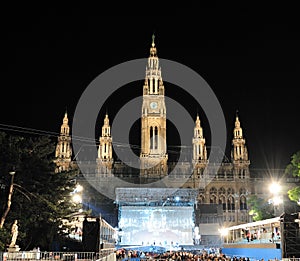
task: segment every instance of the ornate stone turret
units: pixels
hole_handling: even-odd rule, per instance
[[[193,163],[194,165],[198,163],[207,164],[207,152],[205,143],[205,139],[203,135],[203,130],[201,126],[199,117],[198,114],[195,123],[194,131],[193,144]]]
[[[249,177],[249,166],[250,162],[248,158],[248,153],[246,145],[245,146],[246,142],[243,136],[243,133],[239,119],[238,115],[236,112],[235,127],[233,133],[234,134],[232,142],[233,147],[232,149],[231,156],[234,169],[234,175],[239,177],[240,178],[244,178]]]
[[[150,55],[148,59],[148,63],[146,69],[146,74],[143,94],[146,95],[154,95],[152,94],[160,95],[164,95],[164,88],[163,81],[161,75],[161,69],[159,66],[159,60],[157,54],[157,50],[155,44],[155,37],[153,34],[152,39],[152,44],[150,50]]]
[[[205,169],[207,165],[208,162],[207,157],[207,151],[205,143],[205,139],[203,135],[203,129],[202,129],[199,116],[197,115],[195,123],[194,131],[194,135],[192,140],[193,146],[193,157],[192,161],[193,165],[193,170],[194,186],[199,186],[200,178],[203,178],[205,174]]]
[[[70,128],[68,124],[68,119],[67,112],[66,112],[63,119],[63,123],[61,126],[60,136],[58,138],[58,142],[56,147],[55,158],[56,168],[56,172],[66,171],[70,170],[71,166],[71,162],[72,150],[71,145]]]
[[[153,34],[152,43],[150,50],[150,54],[146,68],[146,72],[145,81],[143,89],[143,98],[141,126],[141,152],[140,156],[141,164],[141,176],[147,178],[158,178],[167,175],[167,161],[168,157],[167,153],[166,134],[166,110],[164,94],[164,87],[161,75],[161,69],[159,66],[159,60],[157,56],[157,50],[154,42],[155,38]]]
[[[98,150],[97,166],[98,170],[98,174],[111,174],[112,172],[113,161],[112,152],[112,145],[111,128],[110,128],[108,115],[106,113],[104,121],[104,124],[102,128],[102,134],[99,140],[100,144]]]

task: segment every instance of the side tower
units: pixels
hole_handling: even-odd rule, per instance
[[[167,175],[167,159],[168,161],[166,138],[166,111],[163,81],[161,75],[161,69],[159,65],[159,61],[153,35],[152,40],[152,45],[150,49],[150,54],[146,68],[145,82],[143,88],[143,99],[141,123],[141,148],[140,159],[141,169],[140,176],[146,178],[158,178]]]
[[[68,124],[68,121],[67,112],[66,112],[63,119],[63,123],[61,126],[60,136],[58,138],[58,142],[56,147],[55,158],[54,162],[56,163],[56,168],[55,172],[67,171],[70,170],[71,166],[71,162],[72,150],[71,145],[70,128]]]
[[[197,180],[204,177],[204,171],[206,167],[208,162],[207,159],[207,151],[205,143],[205,139],[203,135],[203,130],[201,126],[200,120],[198,114],[195,122],[194,133],[194,135],[192,140],[193,146],[193,161],[194,177]]]
[[[232,142],[232,150],[231,155],[233,166],[233,174],[235,178],[243,179],[250,178],[249,169],[250,162],[248,158],[248,153],[246,145],[245,146],[246,142],[243,136],[243,133],[239,119],[238,114],[236,114],[235,125],[235,127],[233,133],[234,134]]]
[[[106,113],[104,121],[104,124],[102,128],[102,132],[101,136],[99,140],[100,144],[98,150],[97,166],[98,174],[111,174],[112,172],[113,163],[112,150],[112,145],[111,128],[110,128],[108,115]]]

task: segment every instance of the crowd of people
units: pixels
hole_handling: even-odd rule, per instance
[[[163,253],[147,252],[140,251],[136,250],[118,249],[116,253],[116,257],[118,261],[126,261],[151,260],[155,260],[178,261],[250,261],[249,257],[229,257],[222,253],[217,249],[206,250],[196,251],[168,251]],[[264,261],[263,259],[259,261]]]

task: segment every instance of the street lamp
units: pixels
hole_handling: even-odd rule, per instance
[[[279,192],[280,192],[282,188],[280,184],[278,182],[274,182],[270,184],[269,189],[272,194],[275,195]]]
[[[82,192],[83,190],[83,186],[79,184],[77,184],[75,190],[75,192]]]
[[[77,194],[75,194],[75,196],[74,194],[72,198],[73,202],[76,202],[74,203],[78,204],[82,203],[82,199],[81,195]]]
[[[280,206],[283,202],[283,201],[281,193],[282,187],[278,182],[274,182],[270,184],[269,189],[272,195],[272,197],[273,198],[269,199],[269,204],[273,204],[274,210],[274,216],[279,216],[281,214],[279,210],[279,204]]]
[[[224,240],[228,235],[228,229],[224,227],[220,227],[222,228],[218,229],[219,232],[221,237],[221,243],[226,243],[224,241],[226,240]],[[227,244],[228,242],[228,237],[227,239]]]
[[[10,184],[8,197],[7,202],[7,206],[1,218],[0,225],[0,229],[2,229],[7,215],[9,211],[11,206],[11,202],[14,186],[14,180],[15,170],[13,169],[8,173],[11,175],[11,179]]]
[[[81,204],[82,202],[82,196],[83,186],[79,184],[77,184],[73,192],[71,192],[72,197],[72,201],[77,204]]]

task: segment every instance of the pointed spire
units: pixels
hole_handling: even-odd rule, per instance
[[[238,111],[236,111],[235,127],[233,132],[234,136],[232,142],[233,147],[232,150],[232,157],[233,161],[237,161],[239,162],[244,161],[248,161],[248,157],[247,148],[245,144],[246,142],[243,136],[243,131],[239,118]]]
[[[238,114],[238,111],[236,111],[235,127],[234,130],[234,138],[239,138],[239,139],[243,138],[242,130]]]
[[[68,124],[68,119],[67,112],[66,110],[63,120],[63,124]]]
[[[61,133],[59,134],[64,135],[69,135],[69,131],[70,129],[68,123],[68,117],[67,112],[65,112],[63,120],[63,124],[61,126]]]
[[[71,138],[69,134],[70,132],[70,128],[68,124],[68,121],[67,110],[64,115],[63,122],[62,126],[61,124],[61,129],[60,134],[58,138],[58,142],[56,146],[55,156],[56,158],[55,160],[56,166],[55,173],[60,172],[65,170],[69,170],[71,166],[71,158],[72,154],[71,143]]]
[[[200,124],[200,120],[199,115],[197,112],[196,121],[196,127],[200,128],[201,127]]]
[[[108,114],[106,114],[104,119],[104,123],[102,127],[102,137],[110,137],[111,135],[110,130],[109,119]]]
[[[104,121],[104,126],[108,126],[109,125],[109,121],[108,114],[106,113]]]
[[[155,47],[155,34],[153,32],[152,39],[152,47]]]
[[[207,159],[207,153],[205,143],[205,139],[203,135],[203,130],[200,123],[200,118],[198,112],[197,113],[194,130],[193,145],[193,162],[195,163],[199,163],[199,161],[206,161]]]
[[[157,50],[155,44],[155,36],[153,33],[152,40],[152,44],[150,50],[150,55],[148,58],[148,62],[146,67],[146,71],[145,82],[143,90],[143,95],[164,95],[164,88],[162,79],[161,74],[161,69],[159,65],[159,60],[157,54]]]
[[[111,174],[112,164],[113,164],[112,151],[112,144],[111,129],[110,129],[108,113],[106,113],[104,119],[104,123],[102,127],[102,134],[99,139],[100,144],[98,150],[97,165],[98,170],[97,170],[99,174]]]
[[[197,114],[195,123],[194,132],[194,138],[203,138],[203,130],[201,126],[200,118],[198,112]]]
[[[152,45],[150,49],[150,56],[155,57],[157,56],[157,51],[155,45],[155,36],[153,33],[152,38]]]
[[[235,126],[236,128],[240,128],[240,123],[238,114],[238,110],[236,110],[236,115]]]

